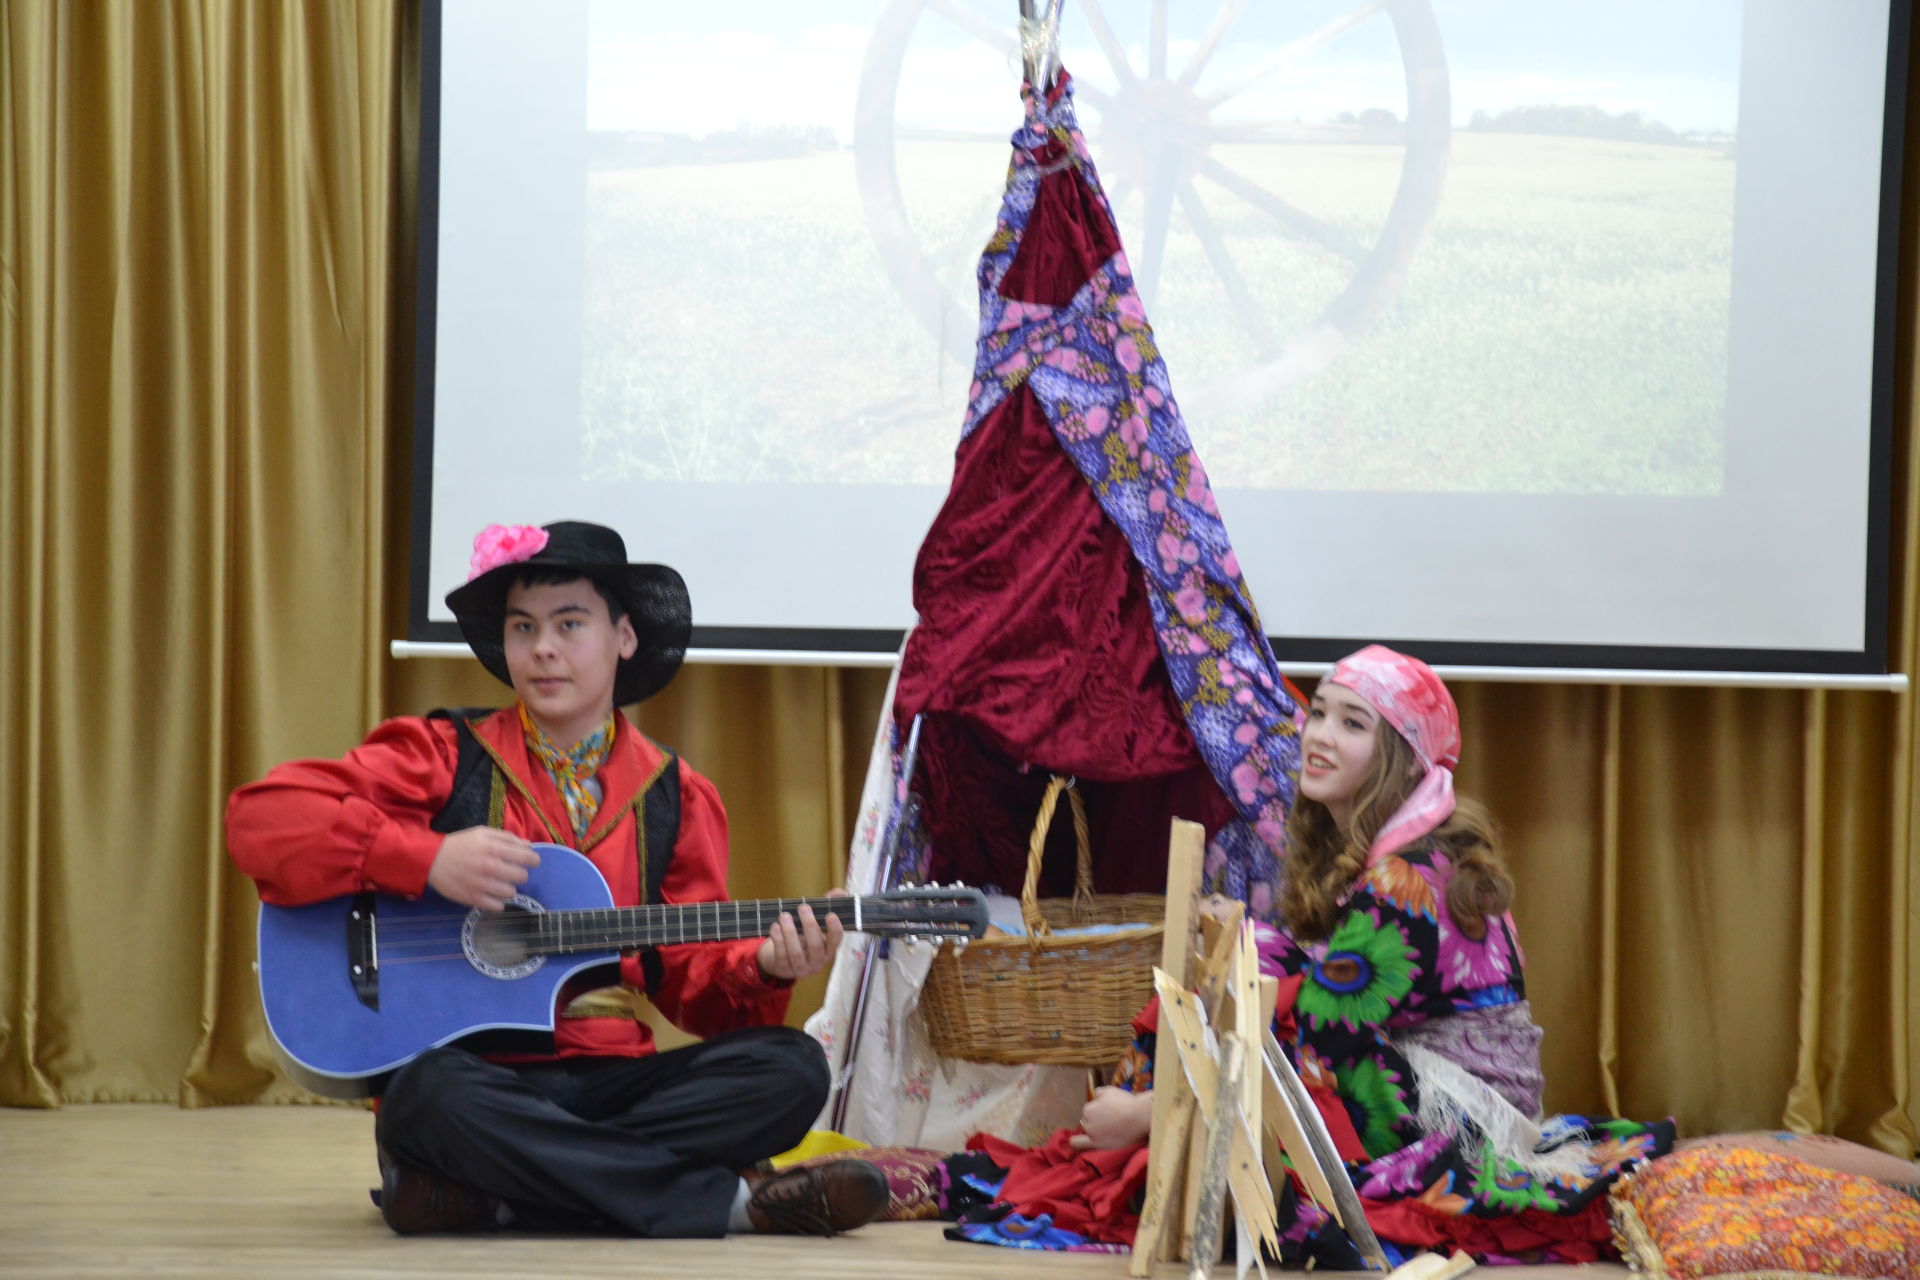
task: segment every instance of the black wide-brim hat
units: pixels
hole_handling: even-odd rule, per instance
[[[471,649],[486,669],[505,684],[512,685],[504,647],[504,610],[507,591],[522,572],[536,568],[572,571],[605,587],[624,607],[639,640],[635,653],[618,665],[613,696],[617,706],[642,701],[662,689],[682,665],[691,632],[691,602],[682,575],[667,565],[629,562],[623,538],[612,528],[580,521],[560,521],[544,526],[548,542],[531,556],[495,565],[447,594],[446,601]]]

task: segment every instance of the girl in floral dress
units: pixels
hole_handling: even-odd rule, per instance
[[[1376,644],[1343,659],[1316,689],[1301,740],[1302,768],[1278,910],[1284,930],[1255,926],[1262,970],[1281,979],[1275,1031],[1324,1118],[1374,1232],[1395,1264],[1424,1249],[1467,1251],[1484,1263],[1590,1262],[1614,1254],[1606,1193],[1624,1167],[1671,1151],[1674,1125],[1568,1115],[1541,1118],[1540,1038],[1526,1002],[1522,954],[1508,906],[1512,891],[1484,809],[1452,792],[1460,745],[1457,711],[1447,688],[1426,664]],[[1037,1167],[1049,1170],[1080,1155],[1136,1150],[1148,1137],[1157,1008],[1151,1005],[1135,1022],[1136,1042],[1114,1077],[1086,1106],[1078,1133],[1057,1135]],[[1364,1270],[1362,1257],[1328,1214],[1289,1185],[1281,1194],[1282,1261],[1343,1270]],[[1130,1240],[1134,1219],[1128,1213],[1095,1228],[1088,1238]],[[1022,1247],[1084,1248],[1079,1237]],[[1144,1179],[1144,1159],[1126,1166]],[[1022,1229],[1042,1219],[1013,1218]]]
[[[1482,808],[1452,792],[1460,745],[1457,711],[1447,688],[1425,663],[1375,644],[1342,660],[1315,690],[1303,736],[1299,798],[1290,816],[1288,855],[1279,911],[1284,928],[1280,1040],[1325,1114],[1373,1229],[1392,1253],[1458,1248],[1490,1262],[1580,1262],[1608,1256],[1612,1248],[1605,1193],[1623,1166],[1670,1151],[1674,1126],[1575,1116],[1540,1117],[1539,1035],[1526,1004],[1522,954],[1508,907],[1512,889]],[[1280,1208],[1288,1260],[1315,1258],[1321,1266],[1360,1266],[1351,1246],[1322,1210],[1288,1191]]]

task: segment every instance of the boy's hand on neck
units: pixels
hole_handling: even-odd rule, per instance
[[[809,905],[802,903],[799,907],[797,921],[792,913],[783,913],[757,952],[757,960],[761,973],[770,981],[791,983],[813,975],[826,967],[836,952],[844,933],[844,927],[836,914],[828,913],[826,927],[822,929]],[[838,891],[828,896],[842,896]]]
[[[490,911],[501,911],[541,860],[528,841],[504,831],[487,827],[474,827],[447,835],[430,867],[427,886],[453,902]]]

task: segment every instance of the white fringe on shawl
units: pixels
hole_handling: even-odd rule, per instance
[[[1417,1121],[1423,1133],[1481,1134],[1495,1157],[1517,1164],[1537,1181],[1578,1179],[1592,1176],[1594,1165],[1592,1143],[1567,1138],[1567,1125],[1555,1119],[1543,1126],[1527,1116],[1487,1083],[1444,1056],[1419,1044],[1396,1045],[1415,1073],[1419,1095]]]

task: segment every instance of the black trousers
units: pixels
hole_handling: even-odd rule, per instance
[[[391,1080],[375,1125],[378,1141],[396,1158],[507,1201],[528,1225],[563,1228],[602,1223],[649,1237],[716,1237],[724,1234],[743,1168],[797,1145],[826,1102],[831,1078],[823,1050],[811,1037],[792,1028],[774,1027],[740,1031],[644,1058],[576,1058],[544,1063],[503,1066],[454,1046],[430,1050],[401,1069]]]

